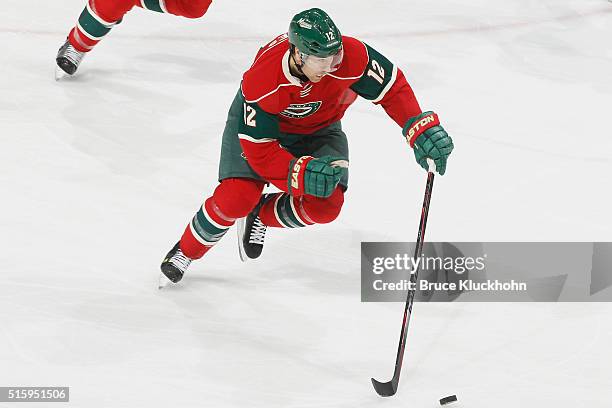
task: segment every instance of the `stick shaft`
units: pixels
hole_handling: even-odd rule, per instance
[[[405,306],[401,331],[396,360],[394,373],[392,381],[396,384],[398,384],[402,366],[409,322],[412,312],[412,308],[417,286],[419,267],[410,276],[411,287],[415,289],[409,289]],[[428,175],[424,198],[418,232],[414,257],[416,263],[422,252],[428,215],[435,173],[430,171]]]

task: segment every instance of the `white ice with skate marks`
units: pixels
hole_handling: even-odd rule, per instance
[[[135,9],[84,61],[76,78],[58,83],[53,80],[54,55],[84,4],[81,0],[54,2],[5,0],[0,15],[1,74],[0,79],[0,177],[2,184],[0,326],[0,385],[70,385],[72,407],[374,407],[435,407],[440,397],[456,393],[463,407],[608,407],[612,388],[609,372],[612,306],[603,304],[415,304],[399,393],[387,401],[375,396],[369,378],[388,379],[392,373],[403,305],[399,304],[363,304],[359,302],[359,242],[415,240],[425,177],[396,127],[379,108],[361,100],[348,111],[343,127],[351,143],[350,185],[342,215],[333,224],[292,231],[268,230],[263,258],[245,265],[239,261],[233,231],[201,261],[194,262],[180,285],[159,292],[156,288],[159,264],[215,184],[221,135],[229,105],[258,47],[286,28],[290,16],[302,8],[319,5],[327,9],[345,33],[361,37],[402,67],[425,109],[434,109],[457,143],[445,176],[436,179],[427,232],[428,240],[612,241],[609,182],[612,171],[609,106],[612,94],[612,9],[608,1],[524,0],[410,2],[396,1],[259,2],[251,8],[238,1],[215,1],[205,19],[192,21]]]

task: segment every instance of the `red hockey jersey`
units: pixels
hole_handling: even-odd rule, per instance
[[[244,73],[241,88],[244,101],[244,113],[239,135],[241,145],[250,165],[259,175],[273,183],[283,191],[287,191],[287,178],[290,162],[294,157],[281,147],[283,133],[301,134],[308,135],[341,119],[347,109],[355,100],[358,95],[382,106],[390,117],[402,128],[408,119],[421,113],[418,103],[402,72],[384,56],[366,44],[352,37],[343,36],[344,57],[338,70],[326,75],[318,83],[304,82],[292,75],[289,68],[289,57],[290,47],[287,34],[283,34],[259,50],[251,67]]]

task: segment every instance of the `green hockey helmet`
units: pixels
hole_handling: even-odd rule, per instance
[[[301,68],[305,65],[317,72],[332,72],[338,69],[343,58],[342,36],[339,30],[327,13],[320,9],[316,8],[312,8],[301,12],[294,16],[290,24],[288,34],[290,44],[297,49],[300,53],[302,61]]]
[[[327,13],[318,8],[313,8],[301,12],[295,15],[290,23],[288,34],[289,42],[295,46],[299,51],[305,54],[323,58],[329,57],[337,54],[342,48],[342,37],[339,30]]]

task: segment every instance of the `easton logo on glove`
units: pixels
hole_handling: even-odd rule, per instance
[[[329,197],[336,188],[342,177],[346,174],[348,166],[348,161],[345,157],[327,156],[323,156],[318,158],[314,158],[310,156],[302,156],[291,161],[289,167],[287,183],[288,193],[295,197],[299,197],[305,195],[311,195],[317,197]]]
[[[303,186],[303,178],[304,172],[301,172],[302,166],[305,166],[309,161],[314,158],[311,156],[302,156],[296,160],[292,167],[291,180],[291,188],[297,190],[301,190],[300,187]]]
[[[431,127],[440,125],[438,115],[430,111],[426,116],[424,116],[414,123],[409,127],[406,133],[410,146],[414,148],[414,143],[417,138],[424,132]]]

